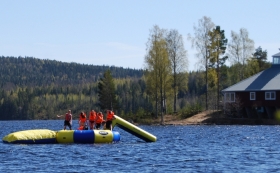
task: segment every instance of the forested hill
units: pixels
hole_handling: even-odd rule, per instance
[[[111,73],[114,78],[124,78],[128,77],[135,78],[141,78],[143,74],[143,70],[139,69],[133,69],[102,65],[104,66],[91,65],[74,63],[70,63],[62,62],[54,60],[44,60],[31,57],[6,57],[2,56],[0,59],[0,82],[1,87],[6,89],[13,86],[31,86],[29,87],[50,85],[52,84],[61,86],[64,85],[68,85],[81,84],[95,82],[103,75],[104,71],[110,69]]]

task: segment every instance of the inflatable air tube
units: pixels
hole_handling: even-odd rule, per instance
[[[28,130],[15,132],[10,134],[6,136],[2,139],[4,143],[8,143],[25,144],[50,144],[57,143],[56,140],[56,132],[51,130],[45,129],[35,129],[33,130]]]
[[[58,143],[108,143],[120,141],[120,136],[119,132],[107,130],[61,130],[57,132],[57,135],[56,139]]]
[[[156,136],[155,136],[140,128],[125,120],[116,115],[114,115],[114,118],[112,122],[112,127],[114,127],[116,125],[122,129],[141,139],[142,139],[147,142],[156,142],[157,139]]]

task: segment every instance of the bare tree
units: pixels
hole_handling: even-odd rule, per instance
[[[238,64],[238,68],[237,74],[239,74],[239,79],[237,80],[241,80],[244,79],[244,69],[246,62],[251,56],[254,51],[254,42],[253,40],[249,38],[249,34],[247,30],[245,28],[241,28],[239,32],[240,33],[237,33],[233,31],[231,31],[231,40],[228,45],[228,53],[229,57],[232,62],[232,64]]]
[[[209,31],[211,31],[215,26],[215,25],[211,20],[211,18],[205,16],[201,19],[200,19],[197,26],[194,25],[194,34],[193,38],[189,33],[188,37],[190,41],[191,39],[192,45],[192,47],[195,47],[197,51],[197,53],[196,55],[199,60],[200,64],[205,67],[205,72],[206,90],[206,110],[208,110],[208,98],[207,94],[208,90],[208,83],[207,79],[208,75],[207,76],[208,71],[209,51],[209,46],[210,42],[209,37]]]
[[[171,63],[172,76],[172,80],[173,98],[174,98],[173,105],[173,111],[177,113],[177,95],[179,90],[182,90],[187,89],[187,81],[188,83],[187,73],[188,65],[187,52],[184,47],[184,44],[182,35],[176,30],[170,30],[167,36],[167,44],[169,59]]]

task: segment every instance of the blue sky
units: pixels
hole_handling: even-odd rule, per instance
[[[267,1],[255,0],[171,0],[154,0],[150,1],[146,0],[106,0],[102,1],[88,0],[24,0],[14,0],[10,1],[0,0],[0,21],[1,25],[0,40],[0,55],[5,56],[29,56],[37,58],[97,65],[105,65],[139,69],[143,68],[144,59],[146,52],[146,44],[151,30],[155,24],[164,29],[176,29],[179,33],[183,35],[185,47],[188,52],[189,66],[189,70],[197,70],[197,60],[194,55],[197,51],[191,48],[190,42],[186,39],[188,34],[193,35],[193,26],[204,16],[210,17],[215,24],[221,26],[225,31],[226,36],[230,41],[230,34],[231,30],[238,32],[240,28],[246,28],[249,33],[249,37],[254,40],[256,49],[259,45],[268,52],[268,60],[271,61],[271,56],[279,52],[280,44],[280,21],[278,16],[280,4],[280,0],[271,0]]]

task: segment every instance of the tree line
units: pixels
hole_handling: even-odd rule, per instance
[[[0,92],[0,120],[16,120],[53,119],[58,114],[62,114],[69,109],[73,111],[74,118],[78,118],[79,112],[83,111],[88,112],[92,109],[99,111],[103,111],[109,108],[113,108],[115,113],[119,115],[125,116],[136,121],[145,117],[152,118],[157,117],[154,107],[154,103],[153,96],[148,92],[144,72],[144,70],[126,69],[115,67],[106,67],[99,67],[81,64],[57,62],[59,61],[44,60],[28,57],[23,58],[18,56],[18,62],[15,57],[1,57],[0,60],[5,65],[0,67],[2,71],[10,71],[2,76]],[[107,77],[112,76],[113,85],[107,90],[114,91],[111,95],[115,94],[112,107],[107,106],[103,107],[100,103],[101,88],[108,85],[99,86]],[[178,101],[177,106],[180,110],[187,105],[199,103],[196,101],[190,102],[185,98],[189,98],[184,90],[178,94]],[[72,76],[68,69],[75,69],[79,75],[72,75],[73,79],[66,80],[64,76]],[[173,113],[171,102],[166,101],[166,111]],[[102,69],[96,73],[91,73],[85,70],[88,66],[90,70],[95,71],[94,67]],[[54,64],[46,66],[40,66],[35,62],[40,62],[40,64]],[[20,73],[18,77],[14,77],[18,70]],[[47,76],[52,76],[56,80],[52,80]],[[22,66],[30,68],[25,70]],[[102,95],[108,95],[108,91]],[[96,80],[93,76],[98,76]],[[84,73],[78,70],[84,70]],[[107,104],[106,101],[101,101]],[[88,78],[85,77],[90,74]],[[64,68],[67,65],[67,69]],[[57,73],[58,75],[53,75]],[[198,107],[197,112],[200,107]]]
[[[244,27],[238,32],[231,31],[231,37],[229,41],[225,36],[225,32],[222,27],[213,23],[210,18],[204,16],[194,27],[194,35],[188,35],[188,39],[197,52],[196,56],[198,65],[202,67],[195,71],[188,71],[188,55],[185,49],[182,35],[175,29],[167,30],[156,25],[151,29],[146,46],[147,51],[144,59],[145,65],[143,69],[134,69],[110,66],[101,66],[73,63],[68,63],[52,60],[44,60],[31,57],[0,57],[0,120],[53,119],[55,114],[62,114],[70,108],[77,119],[79,111],[89,112],[92,108],[99,111],[110,108],[117,114],[136,121],[145,118],[156,118],[160,115],[163,124],[165,114],[179,114],[185,117],[190,116],[200,111],[210,109],[218,109],[222,98],[220,91],[225,88],[259,72],[271,66],[267,59],[267,51],[259,47],[255,49],[253,40],[249,38],[249,33]]]
[[[62,113],[68,109],[73,109],[74,113],[78,114],[79,111],[88,111],[91,109],[99,109],[98,96],[98,83],[103,76],[105,71],[109,70],[115,80],[117,86],[116,91],[121,94],[124,95],[126,100],[132,98],[127,94],[132,94],[135,90],[130,89],[130,85],[141,84],[141,79],[143,75],[143,70],[124,68],[111,66],[100,66],[71,63],[66,63],[53,60],[43,60],[30,57],[7,57],[1,56],[0,61],[1,65],[0,70],[1,74],[0,75],[0,119],[4,120],[21,119],[19,120],[30,119],[52,119],[57,113]],[[131,102],[127,100],[124,106],[128,106],[132,112],[137,108],[131,106]],[[119,97],[117,100],[121,102],[123,98]],[[122,109],[125,111],[128,109]]]
[[[110,66],[100,66],[84,64],[72,63],[67,63],[54,60],[47,60],[37,59],[33,57],[6,57],[2,56],[0,59],[0,85],[2,89],[6,85],[13,85],[34,87],[35,86],[42,86],[51,85],[51,84],[64,86],[65,85],[70,85],[83,84],[91,82],[97,82],[98,80],[103,74],[105,70],[110,69],[114,78],[120,78],[131,77],[140,78],[143,74],[143,69],[133,69],[120,67]],[[8,88],[14,86],[7,86]]]

